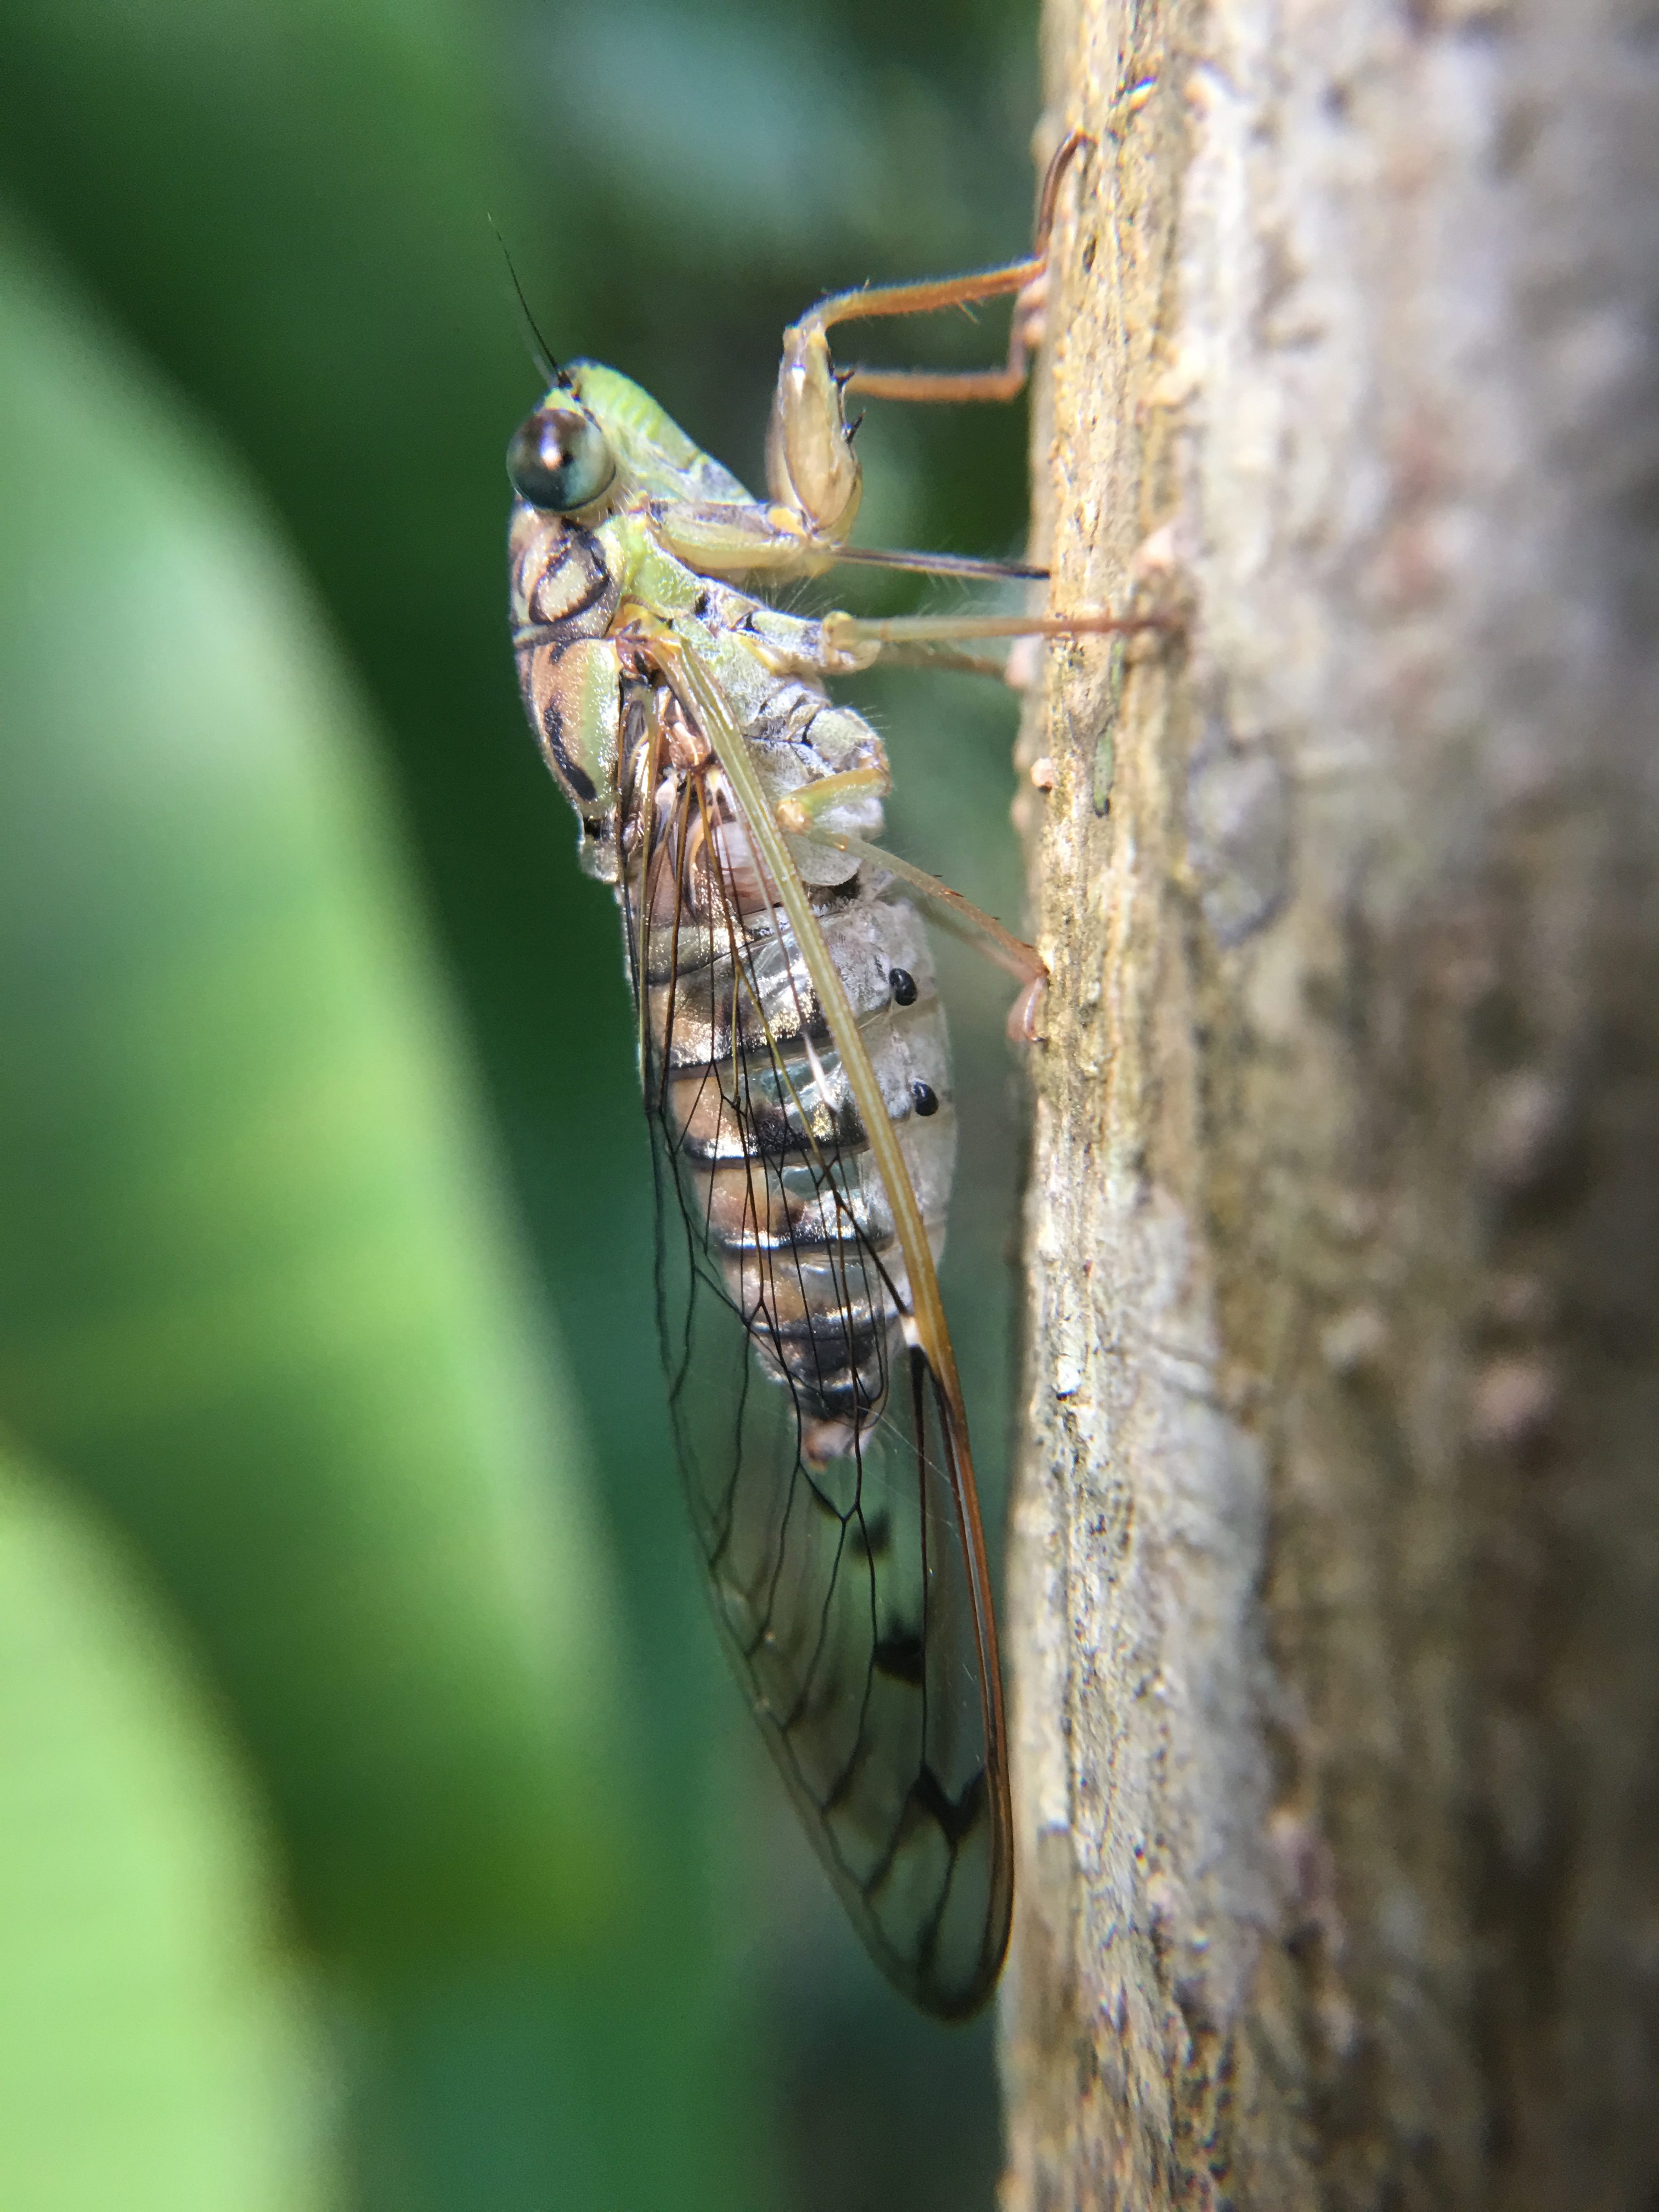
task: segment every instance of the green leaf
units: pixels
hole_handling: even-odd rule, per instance
[[[585,1504],[586,1468],[547,1328],[507,1224],[451,1018],[391,835],[359,706],[295,578],[236,474],[118,343],[7,236],[0,242],[0,1416],[106,1509],[148,1556],[203,1644],[270,1786],[313,1932],[349,1948],[588,1943],[628,1892],[609,1746],[617,1722],[606,1574]]]
[[[0,2202],[11,2212],[296,2212],[331,2200],[319,2148],[318,2055],[270,1905],[275,1856],[252,1793],[165,1612],[116,1545],[62,1495],[0,1456]]]

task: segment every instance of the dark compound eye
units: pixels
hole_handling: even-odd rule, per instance
[[[915,1112],[921,1116],[930,1116],[938,1111],[939,1103],[937,1096],[931,1087],[924,1082],[918,1080],[913,1082],[910,1087]]]
[[[548,403],[529,416],[514,434],[507,453],[507,471],[516,494],[532,507],[556,513],[569,513],[590,503],[605,491],[615,476],[615,459],[599,424],[579,405]]]
[[[890,972],[890,986],[893,1000],[900,1007],[908,1007],[915,1002],[917,996],[917,986],[914,978],[907,970],[895,967]]]

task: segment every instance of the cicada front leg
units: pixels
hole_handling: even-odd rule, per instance
[[[846,390],[910,401],[1009,400],[1024,387],[1041,319],[1049,240],[1060,179],[1086,137],[1075,131],[1061,143],[1046,173],[1031,255],[1011,264],[945,279],[846,292],[824,300],[787,331],[766,445],[769,505],[744,507],[728,501],[663,502],[653,511],[653,530],[666,550],[698,573],[726,579],[807,577],[843,562],[991,580],[1047,580],[1040,566],[963,556],[850,546],[848,542],[861,499],[862,477],[843,404]],[[1007,360],[997,369],[945,373],[836,368],[827,333],[833,325],[855,319],[929,313],[1017,294]],[[952,654],[948,665],[1000,675],[1000,665]]]
[[[1087,137],[1073,131],[1058,149],[1045,175],[1031,255],[1011,264],[950,278],[845,292],[823,301],[787,332],[768,438],[768,472],[773,515],[780,529],[794,532],[810,551],[916,568],[954,568],[947,556],[933,563],[926,556],[873,554],[846,548],[861,496],[861,472],[843,408],[846,390],[903,400],[959,402],[1012,399],[1024,385],[1047,270],[1048,246],[1060,179]],[[960,373],[836,368],[827,333],[832,325],[854,319],[908,316],[1011,295],[1018,295],[1006,362],[999,368]]]

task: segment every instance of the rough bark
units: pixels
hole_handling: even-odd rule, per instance
[[[1121,604],[1134,585],[1185,611],[1181,640],[1058,651],[1022,738],[1038,939],[1053,969],[1030,1212],[1029,1424],[1012,1525],[1009,1601],[1021,1891],[1004,2015],[1012,2212],[1055,2207],[1650,2208],[1659,2186],[1659,9],[1607,0],[1050,0],[1050,122],[1084,125],[1097,146],[1063,193],[1036,477],[1057,603]]]

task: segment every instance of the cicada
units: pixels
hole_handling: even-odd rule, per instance
[[[971,2014],[995,1985],[1011,1926],[1013,1850],[1000,1668],[965,1408],[937,1278],[956,1141],[946,1036],[918,899],[949,902],[1027,982],[1042,981],[1036,955],[879,845],[889,765],[876,732],[825,687],[881,659],[941,653],[969,639],[1122,627],[1104,615],[862,622],[840,613],[810,620],[769,605],[764,591],[854,558],[945,574],[1009,573],[997,564],[848,548],[862,483],[842,404],[849,386],[899,398],[1006,398],[1019,388],[1060,173],[1080,142],[1073,136],[1050,166],[1030,258],[969,276],[829,298],[787,331],[768,441],[769,501],[757,500],[623,374],[586,360],[560,369],[509,445],[511,622],[524,702],[546,762],[579,817],[580,862],[619,902],[665,1234],[658,1302],[678,1455],[716,1617],[738,1678],[829,1875],[878,1966],[917,2005],[945,2018]],[[827,332],[851,318],[901,314],[1020,294],[1007,365],[964,377],[836,369]]]

